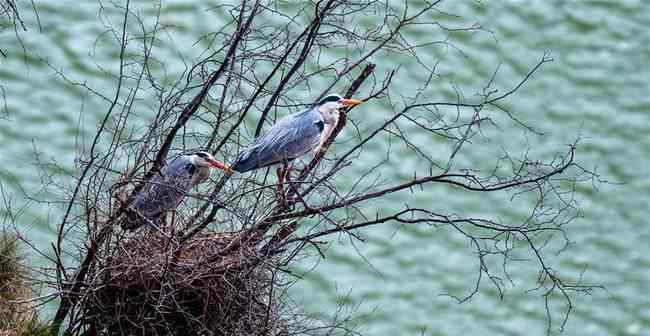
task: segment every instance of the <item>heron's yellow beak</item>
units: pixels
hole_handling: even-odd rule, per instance
[[[354,106],[363,103],[363,101],[362,100],[354,99],[344,99],[346,98],[339,100],[341,101],[339,102],[345,106]]]
[[[214,167],[220,169],[224,171],[229,175],[233,175],[234,174],[234,170],[229,166],[226,164],[216,160],[209,160],[210,164]]]

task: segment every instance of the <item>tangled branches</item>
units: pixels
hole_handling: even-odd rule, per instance
[[[80,149],[78,173],[74,186],[64,191],[67,196],[54,245],[56,278],[51,281],[61,299],[54,321],[54,334],[63,326],[67,335],[124,333],[146,335],[197,333],[223,335],[308,333],[284,313],[282,277],[294,258],[309,248],[320,253],[324,237],[341,234],[360,240],[359,231],[383,224],[443,226],[461,233],[477,253],[479,266],[474,291],[460,303],[474,295],[485,278],[501,292],[504,280],[509,280],[506,263],[525,254],[532,256],[540,271],[537,286],[547,300],[554,293],[561,293],[567,305],[561,326],[567,321],[574,293],[588,293],[593,287],[567,281],[544,258],[550,242],[567,242],[563,227],[578,215],[573,193],[577,185],[598,178],[576,162],[576,143],[549,157],[533,158],[529,148],[515,152],[505,150],[490,163],[470,168],[458,161],[482,137],[489,138],[500,122],[509,122],[534,135],[536,130],[519,119],[505,104],[551,57],[545,54],[521,80],[503,92],[492,86],[496,72],[477,96],[469,100],[459,93],[450,101],[430,93],[437,69],[422,56],[433,45],[447,45],[445,37],[453,32],[476,31],[481,27],[447,28],[436,20],[448,15],[439,8],[442,1],[425,2],[416,8],[375,1],[326,0],[289,7],[255,0],[213,8],[228,17],[205,41],[202,56],[178,78],[168,78],[152,66],[166,63],[157,58],[155,46],[164,27],[156,20],[143,20],[127,0],[117,15],[103,21],[121,23],[110,28],[119,57],[113,94],[105,95],[83,82],[61,77],[106,102],[106,111],[89,146]],[[200,147],[229,162],[277,116],[300,108],[306,100],[315,100],[336,88],[367,102],[359,108],[383,109],[381,121],[358,118],[355,110],[344,111],[322,152],[302,164],[284,203],[277,200],[275,181],[264,168],[251,175],[218,176],[209,187],[190,194],[178,209],[167,215],[164,225],[146,227],[135,233],[122,232],[118,225],[133,198],[171,155]],[[415,205],[404,197],[405,208],[370,214],[366,206],[375,200],[431,188],[533,200],[528,218],[516,223],[502,222],[493,213],[478,216],[446,212],[435,204]],[[402,75],[398,69],[381,69],[381,60],[397,55],[421,65],[425,80],[406,89],[396,83]],[[382,180],[382,172],[398,147],[400,156],[417,163],[404,172],[409,178]],[[425,27],[433,38],[425,43],[412,42],[404,32]],[[380,16],[371,27],[358,24],[368,12]],[[503,262],[503,275],[495,275],[494,260]],[[135,112],[148,109],[144,127]],[[67,240],[80,242],[77,246],[66,246]],[[341,182],[354,174],[353,184]],[[156,100],[155,108],[141,102]],[[547,309],[550,324],[553,313]]]
[[[27,31],[28,28],[22,15],[21,5],[20,1],[16,2],[15,0],[5,0],[0,2],[0,34],[4,33],[8,30],[11,30],[13,34],[12,38],[7,41],[2,41],[5,39],[0,39],[3,43],[3,47],[0,47],[0,57],[7,57],[6,53],[3,49],[6,45],[10,45],[14,44],[13,38],[19,44],[26,56],[27,54],[26,49],[21,37],[21,32]],[[40,30],[40,19],[33,0],[29,3],[36,19]]]
[[[94,286],[87,293],[89,299],[84,302],[81,323],[87,326],[91,334],[99,333],[136,335],[189,334],[240,335],[263,334],[278,334],[289,327],[281,320],[277,305],[265,303],[273,284],[273,270],[270,263],[259,264],[261,259],[257,250],[242,249],[238,255],[217,256],[231,238],[231,234],[202,234],[195,237],[173,256],[169,252],[170,240],[161,234],[149,231],[146,235],[146,244],[141,243],[142,236],[128,238],[118,245],[114,254],[98,263],[92,277],[97,279]],[[170,258],[175,258],[174,262],[170,262]]]

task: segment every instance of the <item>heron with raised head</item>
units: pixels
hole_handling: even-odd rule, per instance
[[[164,166],[147,182],[145,186],[136,196],[127,213],[126,219],[122,224],[123,229],[134,229],[148,223],[159,224],[159,221],[167,211],[174,210],[192,188],[204,182],[210,177],[212,168],[221,169],[231,176],[234,172],[228,165],[215,159],[211,154],[203,151],[198,151],[188,155],[180,155]]]
[[[360,104],[361,100],[344,98],[336,94],[329,94],[305,110],[286,116],[278,121],[264,134],[256,139],[250,146],[240,152],[232,166],[233,170],[241,173],[265,167],[279,163],[287,164],[287,169],[283,171],[279,167],[277,172],[280,188],[285,177],[290,180],[291,161],[314,150],[319,150],[331,134],[338,121],[341,108],[353,106]]]

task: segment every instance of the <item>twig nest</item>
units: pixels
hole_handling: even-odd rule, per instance
[[[263,261],[257,250],[243,246],[227,255],[220,255],[224,249],[238,234],[232,233],[205,233],[191,239],[180,246],[176,239],[149,230],[140,236],[134,236],[117,245],[114,254],[102,261],[89,279],[93,279],[83,304],[85,324],[92,333],[134,335],[249,335],[256,334],[273,335],[280,334],[284,324],[279,315],[279,309],[272,291],[272,269],[268,260]]]

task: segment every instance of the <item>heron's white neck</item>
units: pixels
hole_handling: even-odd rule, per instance
[[[325,124],[322,133],[321,131],[320,141],[318,145],[315,149],[316,152],[322,150],[325,143],[330,137],[333,131],[338,123],[339,117],[340,117],[338,109],[333,109],[334,113],[325,114],[327,113],[322,113]]]
[[[339,107],[337,106],[333,106],[328,104],[324,104],[324,105],[319,106],[319,111],[321,114],[325,123],[326,124],[331,125],[335,125],[338,123],[339,115]]]

